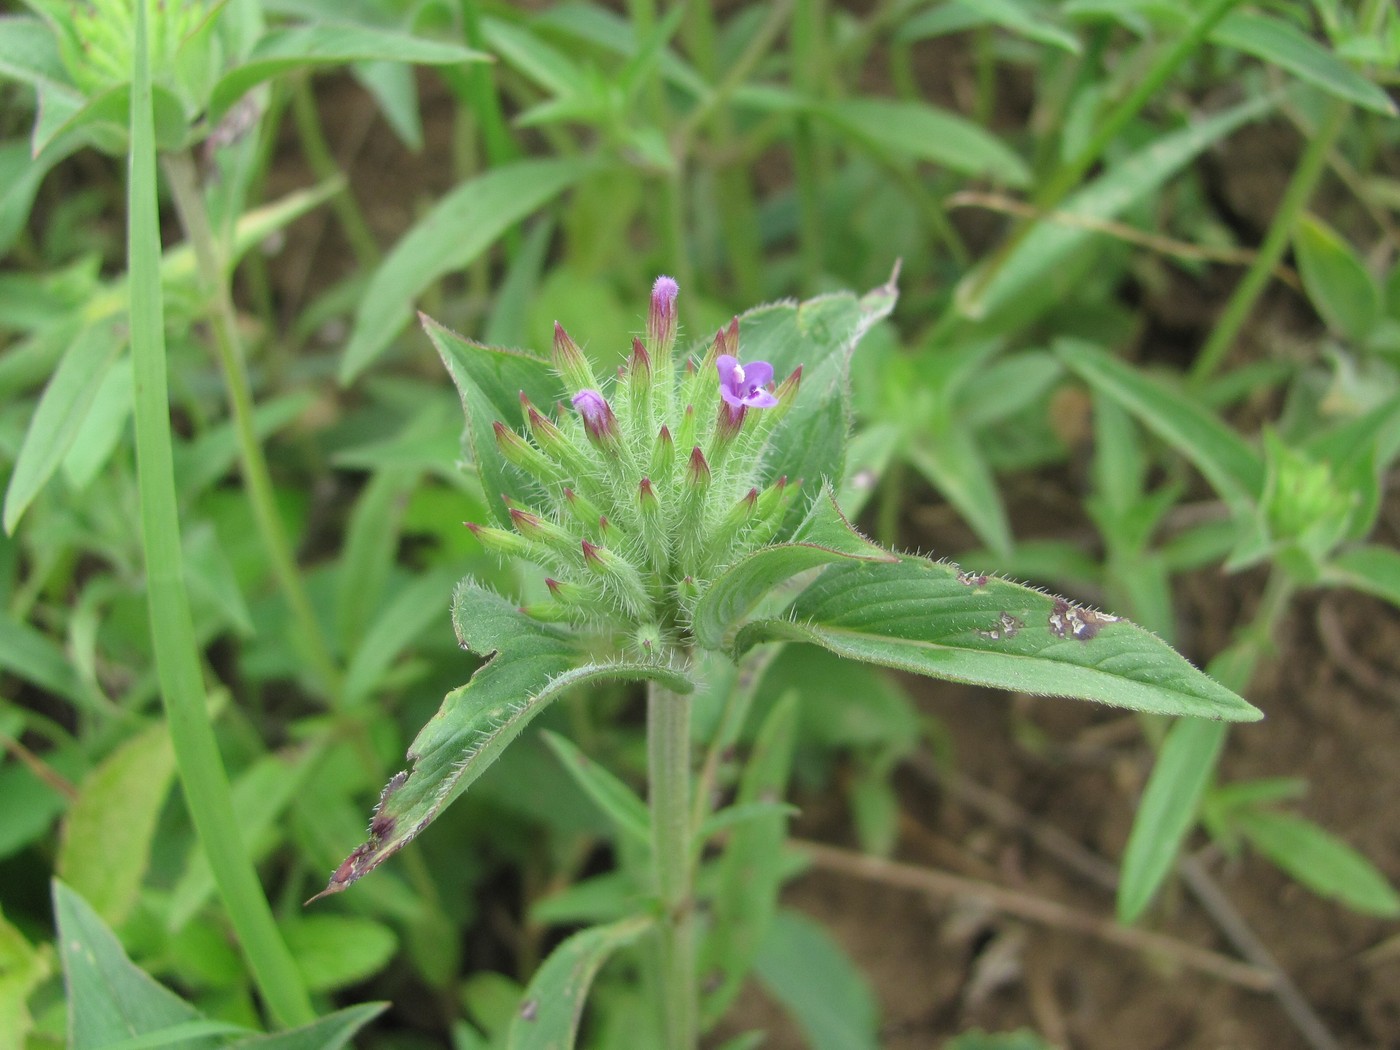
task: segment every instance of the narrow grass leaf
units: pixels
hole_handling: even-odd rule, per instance
[[[133,398],[133,377],[129,359],[122,358],[109,370],[99,384],[85,418],[62,461],[62,468],[65,480],[74,491],[82,491],[100,474],[110,460],[127,429],[131,414]]]
[[[51,692],[70,700],[81,708],[92,709],[93,705],[67,656],[59,646],[45,635],[26,623],[14,619],[7,613],[0,611],[0,669],[6,670]]]
[[[1295,27],[1280,19],[1252,11],[1232,11],[1211,31],[1210,38],[1212,43],[1243,52],[1282,69],[1336,97],[1383,115],[1395,117],[1398,108],[1382,88],[1354,70],[1334,54]]]
[[[150,851],[161,809],[173,782],[175,767],[169,733],[164,724],[158,724],[125,741],[84,779],[66,817],[55,871],[106,921],[117,926],[124,922],[135,904],[150,861]]]
[[[517,221],[534,212],[593,169],[595,165],[584,158],[521,161],[495,169],[465,183],[448,193],[403,237],[373,275],[356,314],[352,333],[341,364],[340,380],[347,384],[375,360],[412,318],[412,301],[438,278],[473,261]]]
[[[349,1045],[351,1040],[361,1029],[386,1009],[389,1004],[372,1002],[357,1004],[337,1011],[301,1027],[286,1031],[251,1037],[228,1045],[227,1050],[338,1050]]]
[[[1112,220],[1161,187],[1199,154],[1247,122],[1257,119],[1273,109],[1274,100],[1267,97],[1247,101],[1163,136],[1113,164],[1105,173],[1065,200],[1057,211],[1070,219]],[[1071,221],[1058,222],[1049,217],[1028,234],[1005,260],[996,263],[997,269],[988,280],[979,266],[960,281],[955,295],[964,314],[978,320],[1025,307],[1027,300],[1049,304],[1065,291],[1058,275],[1067,273],[1066,260],[1099,234]]]
[[[906,453],[909,463],[948,500],[999,561],[1010,559],[1014,543],[1010,524],[995,476],[976,440],[967,427],[954,420],[940,427],[923,430],[911,438]]]
[[[617,830],[645,848],[650,846],[650,821],[646,804],[636,793],[616,776],[592,760],[570,741],[555,733],[543,729],[541,736],[564,768],[583,791],[613,823]]]
[[[440,618],[447,605],[446,599],[458,571],[450,565],[424,574],[400,590],[394,598],[383,606],[355,648],[347,666],[343,688],[343,703],[348,708],[358,706],[371,697],[393,662]]]
[[[987,177],[1006,186],[1023,187],[1031,182],[1031,173],[1023,160],[995,136],[965,118],[922,102],[872,98],[851,98],[818,105],[814,111],[847,136],[858,140],[888,158],[925,161],[971,177]]]
[[[651,918],[638,916],[605,926],[594,927],[575,934],[554,949],[529,983],[518,1014],[511,1025],[506,1045],[509,1050],[570,1050],[574,1045],[587,994],[597,973],[612,954],[636,941],[652,924]]]
[[[1385,918],[1400,917],[1400,896],[1373,864],[1350,846],[1310,821],[1282,812],[1254,809],[1233,814],[1233,822],[1254,847],[1297,880],[1318,894],[1339,901],[1355,911]]]
[[[488,54],[445,42],[425,39],[374,26],[322,23],[271,30],[261,37],[241,64],[224,75],[214,87],[209,105],[213,119],[217,120],[252,87],[283,73],[370,61],[385,61],[427,65],[455,65],[492,60]]]
[[[934,30],[945,32],[943,20],[950,9],[964,15],[964,20],[971,23],[961,28],[990,24],[996,25],[1024,38],[1056,47],[1077,55],[1083,50],[1078,39],[1070,32],[1041,15],[1036,6],[1018,0],[956,0],[950,4],[944,4],[910,18],[898,31],[896,38],[904,42],[913,42],[934,34]]]
[[[19,452],[5,495],[3,520],[6,533],[12,535],[21,516],[60,465],[80,430],[96,397],[102,381],[126,342],[125,327],[117,318],[88,325],[79,333],[67,350],[39,400]]]
[[[1230,427],[1192,398],[1156,378],[1136,370],[1094,346],[1077,340],[1061,339],[1053,348],[1063,362],[1098,393],[1111,398],[1189,460],[1226,501],[1237,509],[1258,501],[1264,485],[1264,467],[1261,457]]]
[[[462,647],[489,658],[466,685],[448,693],[438,713],[422,728],[409,749],[410,770],[397,774],[385,788],[370,826],[370,838],[350,854],[333,875],[322,896],[344,890],[409,843],[480,775],[535,716],[570,687],[602,679],[658,680],[674,691],[689,692],[694,686],[683,674],[657,664],[634,662],[581,663],[574,641],[566,633],[530,618],[505,599],[469,579],[461,582],[453,598],[453,620]]]
[[[1139,805],[1125,851],[1117,897],[1118,921],[1131,924],[1143,913],[1174,866],[1185,837],[1195,825],[1202,798],[1212,778],[1227,734],[1223,724],[1196,719],[1181,719],[1172,726],[1164,740]]]
[[[813,1050],[875,1050],[880,1046],[878,1005],[870,986],[829,933],[814,921],[791,911],[778,913],[757,955],[756,968],[759,978],[801,1028]]]
[[[1261,716],[1250,704],[1193,666],[1154,635],[1126,621],[1008,581],[963,572],[955,565],[907,556],[895,564],[839,564],[831,566],[797,598],[784,617],[752,621],[738,632],[735,649],[740,653],[763,641],[782,639],[813,643],[844,657],[944,679],[1032,694],[1077,697],[1148,712],[1250,721]]]
[[[894,561],[898,558],[866,539],[853,529],[835,502],[833,493],[827,484],[788,543],[767,546],[750,554],[721,574],[703,593],[696,605],[691,627],[701,647],[713,649],[721,647],[725,634],[776,585],[806,570],[843,559],[871,561]]]

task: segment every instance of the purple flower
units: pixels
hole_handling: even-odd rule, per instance
[[[767,362],[757,360],[744,367],[734,356],[722,354],[717,359],[721,398],[735,410],[746,407],[767,408],[778,405],[778,399],[764,388],[773,381],[773,366]]]
[[[596,442],[606,442],[616,437],[616,420],[612,408],[602,394],[596,390],[584,388],[572,397],[572,405],[579,412],[589,437]]]

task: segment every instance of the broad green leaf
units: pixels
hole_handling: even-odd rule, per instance
[[[492,426],[498,420],[512,427],[521,417],[520,393],[525,393],[537,406],[548,406],[558,399],[560,387],[556,374],[545,360],[525,352],[481,346],[470,341],[424,317],[424,327],[458,389],[466,418],[465,445],[486,493],[505,494],[530,505],[542,498],[537,480],[503,459]],[[487,499],[492,512],[503,527],[512,528],[508,508],[501,499]]]
[[[386,1009],[389,1003],[360,1003],[337,1011],[302,1027],[287,1031],[252,1037],[230,1044],[227,1050],[339,1050],[348,1045],[357,1032]]]
[[[160,812],[174,777],[174,756],[166,726],[162,722],[127,740],[84,778],[66,819],[55,871],[108,922],[122,924],[134,905],[150,858],[150,849]]]
[[[843,559],[870,561],[894,561],[898,558],[867,540],[852,528],[836,504],[828,484],[788,542],[763,548],[750,554],[726,570],[704,591],[696,605],[692,626],[697,641],[703,648],[716,649],[722,647],[724,637],[773,587],[803,571]]]
[[[1131,923],[1143,913],[1174,866],[1185,837],[1195,825],[1201,800],[1214,773],[1226,736],[1224,725],[1197,719],[1182,719],[1173,725],[1164,740],[1140,802],[1125,851],[1117,897],[1117,914],[1120,922]]]
[[[532,922],[547,925],[575,925],[611,922],[637,912],[645,903],[650,891],[643,893],[630,873],[625,871],[610,871],[570,883],[560,890],[535,902],[530,908],[529,914]]]
[[[700,973],[720,975],[721,980],[706,991],[701,1007],[704,1019],[715,1020],[728,1011],[770,930],[777,912],[778,895],[786,874],[782,853],[788,817],[781,808],[736,825],[720,861],[718,886],[711,904],[712,921],[700,950]],[[736,806],[752,806],[784,796],[789,779],[796,736],[799,694],[791,690],[776,704],[760,728],[742,774]]]
[[[77,97],[78,93],[71,83],[53,30],[41,20],[26,16],[8,15],[0,18],[0,74],[36,87],[46,86],[67,89]]]
[[[33,159],[28,143],[19,140],[0,143],[0,255],[6,255],[28,220],[34,199],[44,175],[59,158],[52,153]]]
[[[587,994],[597,972],[613,953],[635,942],[653,923],[649,917],[637,916],[606,926],[595,927],[576,933],[554,949],[529,983],[519,1011],[509,1031],[508,1050],[570,1050],[574,1045]]]
[[[1301,276],[1309,299],[1333,331],[1343,335],[1357,345],[1362,345],[1380,319],[1382,305],[1379,288],[1361,260],[1335,230],[1314,216],[1306,214],[1299,219],[1293,238]]]
[[[1080,341],[1063,339],[1055,344],[1055,351],[1064,363],[1098,393],[1111,398],[1188,459],[1221,495],[1235,509],[1256,502],[1262,494],[1265,474],[1262,458],[1233,430],[1195,399],[1148,375],[1136,370],[1094,346]]]
[[[6,491],[4,505],[4,527],[11,536],[21,516],[62,462],[83,424],[105,376],[125,344],[125,325],[114,319],[92,324],[83,329],[70,345],[40,398],[21,447]]]
[[[606,678],[661,681],[673,691],[688,692],[694,687],[685,675],[658,664],[627,661],[580,663],[580,653],[568,634],[527,617],[513,604],[469,579],[459,585],[453,599],[453,621],[462,647],[489,658],[466,685],[448,693],[440,709],[418,734],[408,751],[412,769],[398,774],[385,787],[370,826],[370,839],[351,853],[333,875],[323,895],[343,891],[411,841],[454,799],[467,788],[542,709],[572,686]]]
[[[397,951],[398,941],[394,931],[382,923],[363,917],[343,915],[308,915],[283,927],[289,948],[310,992],[325,992],[363,981],[381,969]]]
[[[1078,697],[1141,711],[1232,720],[1252,720],[1262,716],[1251,705],[1194,667],[1159,639],[1130,623],[1030,588],[998,579],[960,572],[956,565],[907,556],[895,564],[834,565],[796,599],[785,617],[754,621],[740,630],[735,647],[740,654],[759,642],[782,639],[816,644],[842,656],[939,678],[1033,694]]]
[[[253,86],[283,73],[295,70],[307,70],[367,61],[384,61],[430,65],[454,65],[491,60],[489,55],[453,44],[415,37],[379,27],[324,23],[271,30],[261,37],[244,62],[224,75],[214,87],[209,106],[213,119],[217,120]]]
[[[962,16],[965,28],[988,24],[994,24],[1023,37],[1077,54],[1081,53],[1081,45],[1074,35],[1041,15],[1035,6],[1016,0],[954,0],[910,18],[897,32],[897,40],[913,42],[934,34],[934,29],[942,31],[942,20],[950,10]]]
[[[1386,116],[1396,116],[1397,109],[1384,90],[1350,67],[1316,41],[1285,21],[1255,12],[1238,10],[1230,13],[1211,31],[1210,42],[1240,51],[1277,66],[1337,97]]]
[[[1267,98],[1253,99],[1161,137],[1112,165],[1105,173],[1068,198],[1057,210],[1069,218],[1098,220],[1114,219],[1163,185],[1203,151],[1249,121],[1257,119],[1273,108],[1274,100]],[[1035,227],[1004,260],[993,259],[969,273],[958,285],[955,295],[961,310],[970,318],[983,319],[1011,309],[1023,309],[1027,300],[1048,304],[1067,291],[1058,278],[1070,256],[1099,234],[1071,222],[1058,222],[1048,216]],[[995,267],[989,279],[985,266]]]
[[[1400,917],[1400,896],[1371,862],[1344,842],[1307,820],[1285,813],[1254,809],[1233,814],[1233,821],[1252,845],[1290,875],[1320,895],[1339,901],[1355,911],[1387,918]]]
[[[778,913],[758,953],[756,968],[761,981],[800,1026],[813,1050],[875,1050],[880,1045],[878,1005],[872,990],[829,933],[812,920],[789,910]]]
[[[58,944],[64,971],[68,1018],[68,1046],[73,1050],[100,1050],[120,1040],[155,1033],[172,1026],[205,1020],[196,1010],[131,963],[120,943],[93,909],[78,894],[56,879],[53,884],[54,910],[58,928]],[[180,1044],[186,1050],[212,1050],[224,1041],[210,1037],[191,1039]]]
[[[541,735],[547,745],[577,784],[610,820],[619,831],[644,847],[650,846],[650,820],[646,804],[634,791],[613,774],[589,758],[578,748],[564,737],[544,729]]]
[[[70,488],[76,492],[84,490],[106,467],[126,431],[133,404],[134,381],[129,356],[123,356],[106,374],[98,387],[84,419],[62,461],[63,474]]]
[[[31,992],[48,977],[51,971],[50,956],[31,945],[20,930],[7,921],[0,911],[0,1045],[19,1047],[28,1045],[26,1040],[33,1026],[33,1019],[29,1011],[27,1001]]]
[[[881,153],[895,158],[927,161],[973,177],[988,177],[1001,184],[1017,187],[1029,185],[1031,174],[1025,163],[999,139],[967,119],[923,102],[858,97],[821,104],[814,111],[848,135],[862,141]]]
[[[1391,547],[1368,544],[1350,548],[1335,556],[1323,572],[1324,582],[1345,586],[1373,595],[1400,608],[1400,552]]]
[[[406,148],[416,154],[423,150],[423,136],[421,115],[418,102],[418,90],[413,69],[406,64],[389,61],[355,63],[352,71],[355,78],[374,98],[386,121]]]
[[[892,311],[897,298],[897,270],[889,282],[860,297],[847,293],[822,296],[798,304],[778,303],[755,308],[740,316],[741,342],[744,358],[770,361],[777,377],[785,377],[801,366],[804,372],[796,401],[770,437],[764,469],[769,480],[784,476],[793,481],[801,480],[815,489],[826,478],[835,483],[843,476],[845,443],[849,425],[848,374],[853,353],[863,334]],[[805,502],[797,500],[788,519],[794,526],[805,513]]]
[[[411,302],[436,279],[473,261],[513,224],[539,208],[595,168],[592,162],[581,159],[527,160],[500,167],[462,184],[442,198],[399,242],[375,272],[358,308],[339,374],[342,383],[349,383],[380,355],[411,318]]]

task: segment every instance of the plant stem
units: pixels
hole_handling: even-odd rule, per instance
[[[1191,369],[1189,380],[1197,385],[1209,378],[1233,344],[1289,243],[1299,215],[1309,200],[1325,167],[1328,156],[1345,123],[1350,107],[1344,100],[1331,99],[1320,125],[1309,139],[1264,239],[1249,268],[1236,286],[1221,316]]]
[[[336,160],[325,138],[308,74],[295,80],[291,90],[293,115],[305,158],[319,182],[340,179],[342,186],[329,202],[349,243],[359,268],[364,271],[372,271],[378,266],[381,256],[377,243],[365,217],[358,206],[349,183]]]
[[[673,692],[653,680],[648,686],[648,769],[655,879],[662,910],[660,925],[663,1011],[667,1050],[693,1050],[697,1039],[696,1022],[697,1009],[694,964],[690,799],[690,698]]]
[[[134,380],[134,413],[143,546],[147,577],[147,598],[156,668],[183,791],[195,827],[254,980],[275,1022],[286,1027],[311,1022],[316,1016],[295,963],[281,937],[240,834],[226,774],[207,712],[205,690],[184,582],[169,417],[157,205],[154,121],[147,29],[147,0],[136,5],[129,184],[129,229],[130,319]]]
[[[186,235],[192,245],[201,279],[213,300],[210,321],[230,403],[230,409],[238,443],[242,473],[255,521],[274,573],[292,611],[304,653],[324,690],[333,698],[339,695],[341,676],[310,603],[277,508],[271,475],[255,430],[252,399],[244,355],[229,290],[191,157],[186,153],[172,153],[163,158],[173,198]]]

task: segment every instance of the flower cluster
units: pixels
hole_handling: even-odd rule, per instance
[[[698,360],[677,356],[677,282],[663,275],[653,285],[644,338],[633,339],[630,353],[612,381],[599,382],[589,361],[561,325],[555,324],[553,363],[565,386],[557,416],[521,397],[524,432],[497,420],[494,435],[500,455],[527,478],[532,491],[506,494],[511,530],[468,524],[488,550],[525,558],[546,567],[550,604],[530,608],[537,615],[578,622],[606,622],[633,627],[645,649],[683,629],[692,603],[719,571],[745,553],[774,539],[795,495],[800,479],[766,478],[761,467],[768,437],[798,395],[801,368],[775,387],[773,365],[763,361],[740,362],[739,319],[717,332]]]

